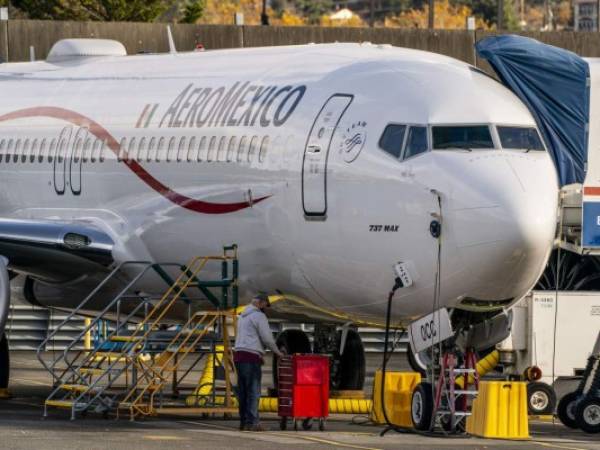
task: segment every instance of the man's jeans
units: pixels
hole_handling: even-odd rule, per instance
[[[250,426],[256,426],[259,422],[258,406],[260,397],[261,387],[261,379],[262,375],[261,364],[257,363],[247,363],[236,363],[237,374],[238,378],[238,394],[240,421],[241,425]]]

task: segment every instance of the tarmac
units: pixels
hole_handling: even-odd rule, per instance
[[[152,418],[134,422],[126,420],[105,419],[92,415],[72,422],[65,411],[52,411],[47,419],[42,419],[42,403],[51,386],[51,379],[38,362],[33,352],[12,352],[11,389],[14,398],[0,401],[0,450],[92,450],[101,449],[122,450],[155,449],[166,450],[207,448],[212,449],[252,449],[269,450],[293,448],[315,450],[336,448],[372,450],[379,449],[445,449],[452,450],[489,449],[545,449],[583,450],[600,449],[600,435],[589,435],[565,427],[557,421],[532,419],[530,423],[531,440],[494,440],[471,437],[431,437],[414,434],[389,432],[381,438],[382,426],[370,424],[367,417],[335,416],[328,420],[325,431],[279,431],[276,414],[263,415],[263,422],[271,431],[259,433],[237,431],[237,419],[226,420],[222,418],[200,419],[196,417]],[[374,368],[380,360],[375,357],[368,357],[369,383]],[[402,369],[406,364],[401,360],[393,365]]]

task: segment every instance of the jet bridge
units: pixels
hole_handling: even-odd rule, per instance
[[[513,91],[527,106],[534,117],[556,166],[561,188],[557,238],[557,247],[585,255],[600,255],[600,127],[594,126],[600,119],[600,58],[583,58],[572,52],[545,44],[530,38],[512,35],[487,37],[476,44],[477,54],[489,62],[503,84]]]

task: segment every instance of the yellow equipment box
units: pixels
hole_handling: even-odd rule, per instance
[[[484,381],[479,384],[479,393],[473,404],[471,416],[467,418],[467,432],[473,435],[488,438],[515,439],[522,439],[529,438],[527,399],[527,382]]]
[[[404,427],[412,427],[411,409],[412,393],[417,384],[421,383],[421,374],[412,372],[394,372],[386,371],[385,382],[385,400],[386,411],[388,418],[393,425]],[[382,371],[378,369],[375,374],[373,393],[373,406],[370,417],[373,422],[382,424],[385,423],[385,418],[383,413],[381,401]]]

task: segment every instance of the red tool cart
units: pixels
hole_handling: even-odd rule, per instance
[[[329,357],[320,355],[312,355],[297,354],[290,356],[280,358],[278,366],[278,414],[280,418],[280,428],[284,431],[287,427],[288,418],[293,420],[294,431],[298,429],[298,421],[302,418],[302,427],[306,430],[311,429],[313,419],[319,419],[319,430],[323,431],[325,427],[325,421],[329,414]]]

